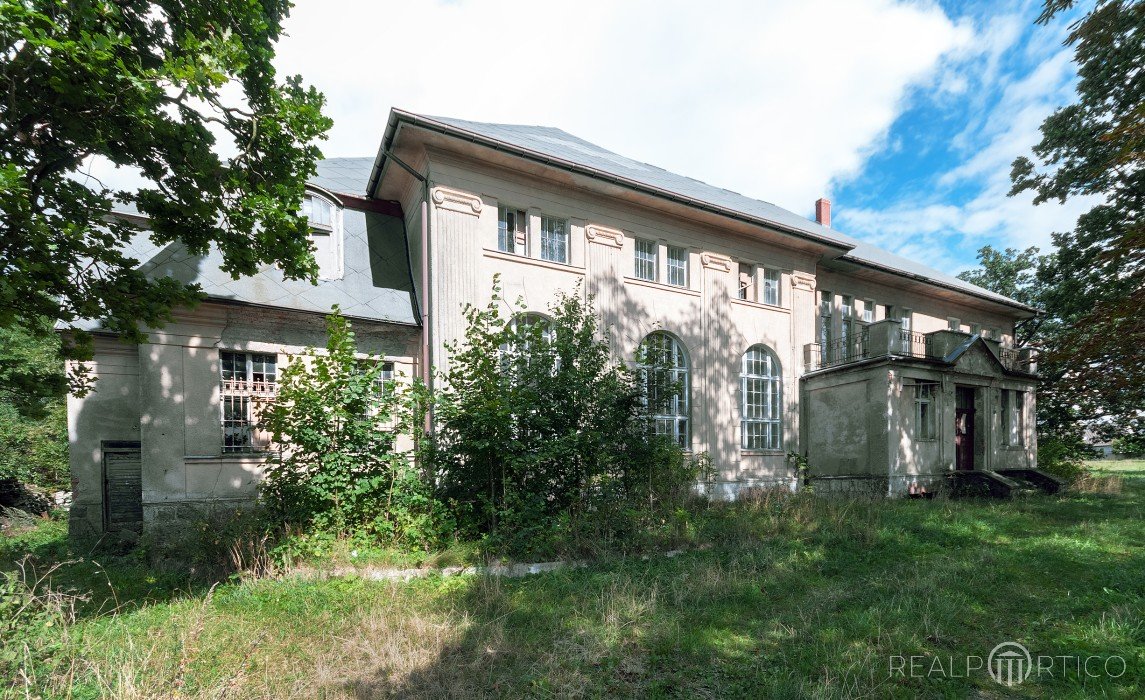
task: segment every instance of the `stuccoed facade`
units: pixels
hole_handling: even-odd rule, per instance
[[[152,344],[131,349],[101,340],[94,367],[100,380],[96,394],[71,401],[72,464],[80,513],[93,530],[108,526],[107,455],[136,440],[140,445],[141,517],[150,521],[181,505],[201,506],[253,495],[263,454],[225,454],[219,351],[233,348],[276,354],[279,366],[305,345],[322,345],[321,314],[336,302],[353,319],[364,351],[386,356],[398,375],[433,377],[427,368],[448,365],[447,345],[464,334],[463,305],[488,303],[496,275],[508,300],[522,299],[529,312],[544,314],[560,292],[593,295],[617,360],[630,363],[649,334],[677,350],[687,390],[660,425],[692,452],[710,455],[718,476],[700,487],[715,497],[731,498],[748,486],[798,487],[786,453],[806,455],[816,484],[827,490],[859,490],[889,495],[936,488],[951,470],[1035,466],[1033,363],[1029,355],[1013,349],[1014,323],[1035,313],[1028,307],[840,234],[820,222],[617,155],[556,129],[484,124],[428,117],[393,110],[376,157],[324,161],[314,192],[334,204],[343,247],[316,242],[346,274],[313,287],[275,281],[273,270],[240,284],[221,279],[211,259],[154,267],[155,273],[210,281],[211,302],[151,335]]]

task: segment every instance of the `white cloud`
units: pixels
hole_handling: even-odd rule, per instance
[[[323,151],[328,155],[374,155],[390,106],[469,120],[553,125],[623,154],[805,213],[838,175],[858,171],[868,150],[881,142],[910,86],[930,80],[946,52],[966,50],[973,35],[967,26],[955,24],[934,5],[871,0],[844,3],[802,0],[746,1],[719,3],[587,0],[562,4],[524,0],[385,3],[332,1],[296,4],[276,62],[282,73],[299,73],[327,95],[335,126]]]
[[[998,247],[1024,248],[1033,245],[1049,250],[1051,233],[1071,230],[1078,216],[1094,205],[1099,198],[1075,198],[1062,205],[1052,202],[1034,206],[1032,192],[1009,197],[1011,164],[1016,157],[1029,154],[1033,145],[1041,139],[1040,124],[1055,108],[1072,100],[1075,75],[1072,48],[1061,47],[1059,30],[1039,28],[1023,47],[1023,36],[1015,31],[1013,18],[989,18],[978,50],[950,54],[939,84],[951,80],[946,74],[957,74],[969,82],[966,125],[951,143],[955,151],[966,156],[947,171],[938,173],[903,198],[881,206],[841,210],[837,219],[842,227],[877,244],[951,272],[967,268],[967,261],[956,249],[973,250],[988,243]],[[1021,66],[1002,70],[1003,55],[1016,49],[1022,56]]]

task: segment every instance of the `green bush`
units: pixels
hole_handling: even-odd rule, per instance
[[[269,461],[261,491],[273,521],[338,533],[364,532],[388,541],[399,541],[411,546],[424,546],[437,540],[451,527],[414,466],[411,451],[398,450],[398,436],[417,431],[426,399],[418,386],[408,390],[391,380],[382,380],[383,364],[374,358],[358,359],[351,325],[336,309],[327,319],[328,341],[325,354],[311,349],[289,361],[278,380],[277,400],[261,416],[283,452]]]
[[[1083,460],[1091,456],[1092,452],[1079,437],[1046,435],[1039,437],[1037,458],[1039,469],[1067,480],[1073,482],[1085,474],[1085,469]]]
[[[616,364],[602,335],[591,297],[586,300],[580,290],[561,295],[550,307],[548,318],[520,313],[507,319],[501,312],[505,304],[495,283],[492,301],[485,308],[467,307],[468,326],[463,341],[450,347],[451,359],[436,399],[437,441],[432,456],[439,493],[449,505],[464,535],[483,537],[497,550],[544,552],[560,548],[570,532],[591,529],[615,533],[630,528],[636,513],[672,510],[689,492],[699,473],[696,461],[685,460],[679,447],[653,434],[651,417],[656,401],[668,401],[677,389],[668,382],[656,356],[641,357],[641,372]]]

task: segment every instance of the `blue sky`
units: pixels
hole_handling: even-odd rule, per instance
[[[1041,3],[944,3],[941,8],[956,23],[975,27],[972,49],[950,53],[931,79],[910,88],[893,123],[870,150],[860,170],[833,179],[830,190],[835,201],[837,227],[952,272],[974,264],[977,248],[987,244],[997,247],[1038,245],[1046,250],[1050,231],[1068,230],[1087,203],[1033,206],[1029,195],[1007,198],[1009,164],[1017,155],[1026,155],[1038,139],[1037,126],[1053,109],[1072,100],[1076,74],[1071,49],[1062,46],[1070,19],[1064,17],[1047,26],[1033,25]]]

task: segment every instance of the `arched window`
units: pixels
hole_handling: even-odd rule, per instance
[[[333,202],[314,192],[306,192],[303,202],[303,213],[310,225],[310,239],[316,261],[319,267],[319,279],[339,279],[342,275],[342,239],[338,209]]]
[[[655,433],[672,437],[684,449],[690,448],[690,399],[689,364],[687,353],[682,343],[673,336],[665,332],[658,331],[650,334],[642,341],[638,355],[638,366],[643,370],[647,399],[652,407]]]
[[[533,312],[517,313],[509,321],[506,329],[509,334],[509,340],[501,345],[500,349],[502,361],[507,369],[515,363],[522,362],[524,366],[528,366],[530,359],[534,354],[548,350],[554,340],[554,333],[551,320],[543,314]]]
[[[753,345],[742,356],[741,379],[741,444],[744,449],[762,449],[777,450],[782,448],[782,387],[780,365],[773,352],[763,345]]]

